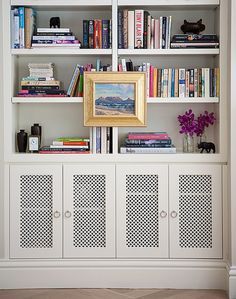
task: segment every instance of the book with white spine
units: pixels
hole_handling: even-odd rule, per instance
[[[176,152],[176,148],[173,146],[169,148],[167,147],[160,148],[150,147],[144,148],[146,147],[120,147],[120,153],[123,154],[175,154]]]
[[[128,48],[130,49],[134,49],[134,11],[128,11]]]
[[[185,83],[186,85],[185,76],[185,70],[184,68],[180,68],[179,71],[179,97],[185,97]]]
[[[143,41],[144,17],[144,10],[135,10],[135,29],[134,27],[135,35],[135,48],[143,48]]]
[[[71,32],[70,28],[37,28],[37,32],[40,33],[44,32],[57,33],[59,32],[64,33],[69,33]]]

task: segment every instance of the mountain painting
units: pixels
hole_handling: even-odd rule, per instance
[[[134,84],[128,83],[127,84],[121,83],[95,83],[95,115],[108,115],[112,116],[113,115],[135,115],[135,100],[134,102],[135,94],[135,88]]]

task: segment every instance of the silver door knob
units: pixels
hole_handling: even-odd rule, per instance
[[[66,218],[70,218],[72,214],[71,212],[67,210],[64,214],[64,215]]]
[[[167,212],[163,210],[160,212],[160,217],[163,218],[165,218],[167,216]]]
[[[176,218],[178,214],[176,211],[172,211],[170,214],[172,218]]]
[[[62,215],[61,214],[59,211],[55,211],[53,215],[54,215],[54,218],[58,218]]]

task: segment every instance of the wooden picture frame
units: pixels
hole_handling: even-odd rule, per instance
[[[146,73],[142,72],[84,72],[84,126],[146,126],[146,112],[147,108],[146,99],[146,85],[145,83]]]

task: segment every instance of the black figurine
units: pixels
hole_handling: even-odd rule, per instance
[[[215,153],[215,147],[214,143],[210,142],[200,142],[202,143],[198,144],[198,149],[201,149],[201,152],[199,153],[203,153],[204,149],[207,153],[210,153],[212,149],[213,153]]]
[[[205,30],[205,26],[206,25],[202,24],[202,19],[201,19],[195,23],[193,22],[189,22],[186,20],[184,20],[184,24],[181,27],[181,29],[184,33],[185,34],[187,33],[200,34],[200,32]]]
[[[50,20],[50,28],[60,28],[60,17],[51,17]]]

